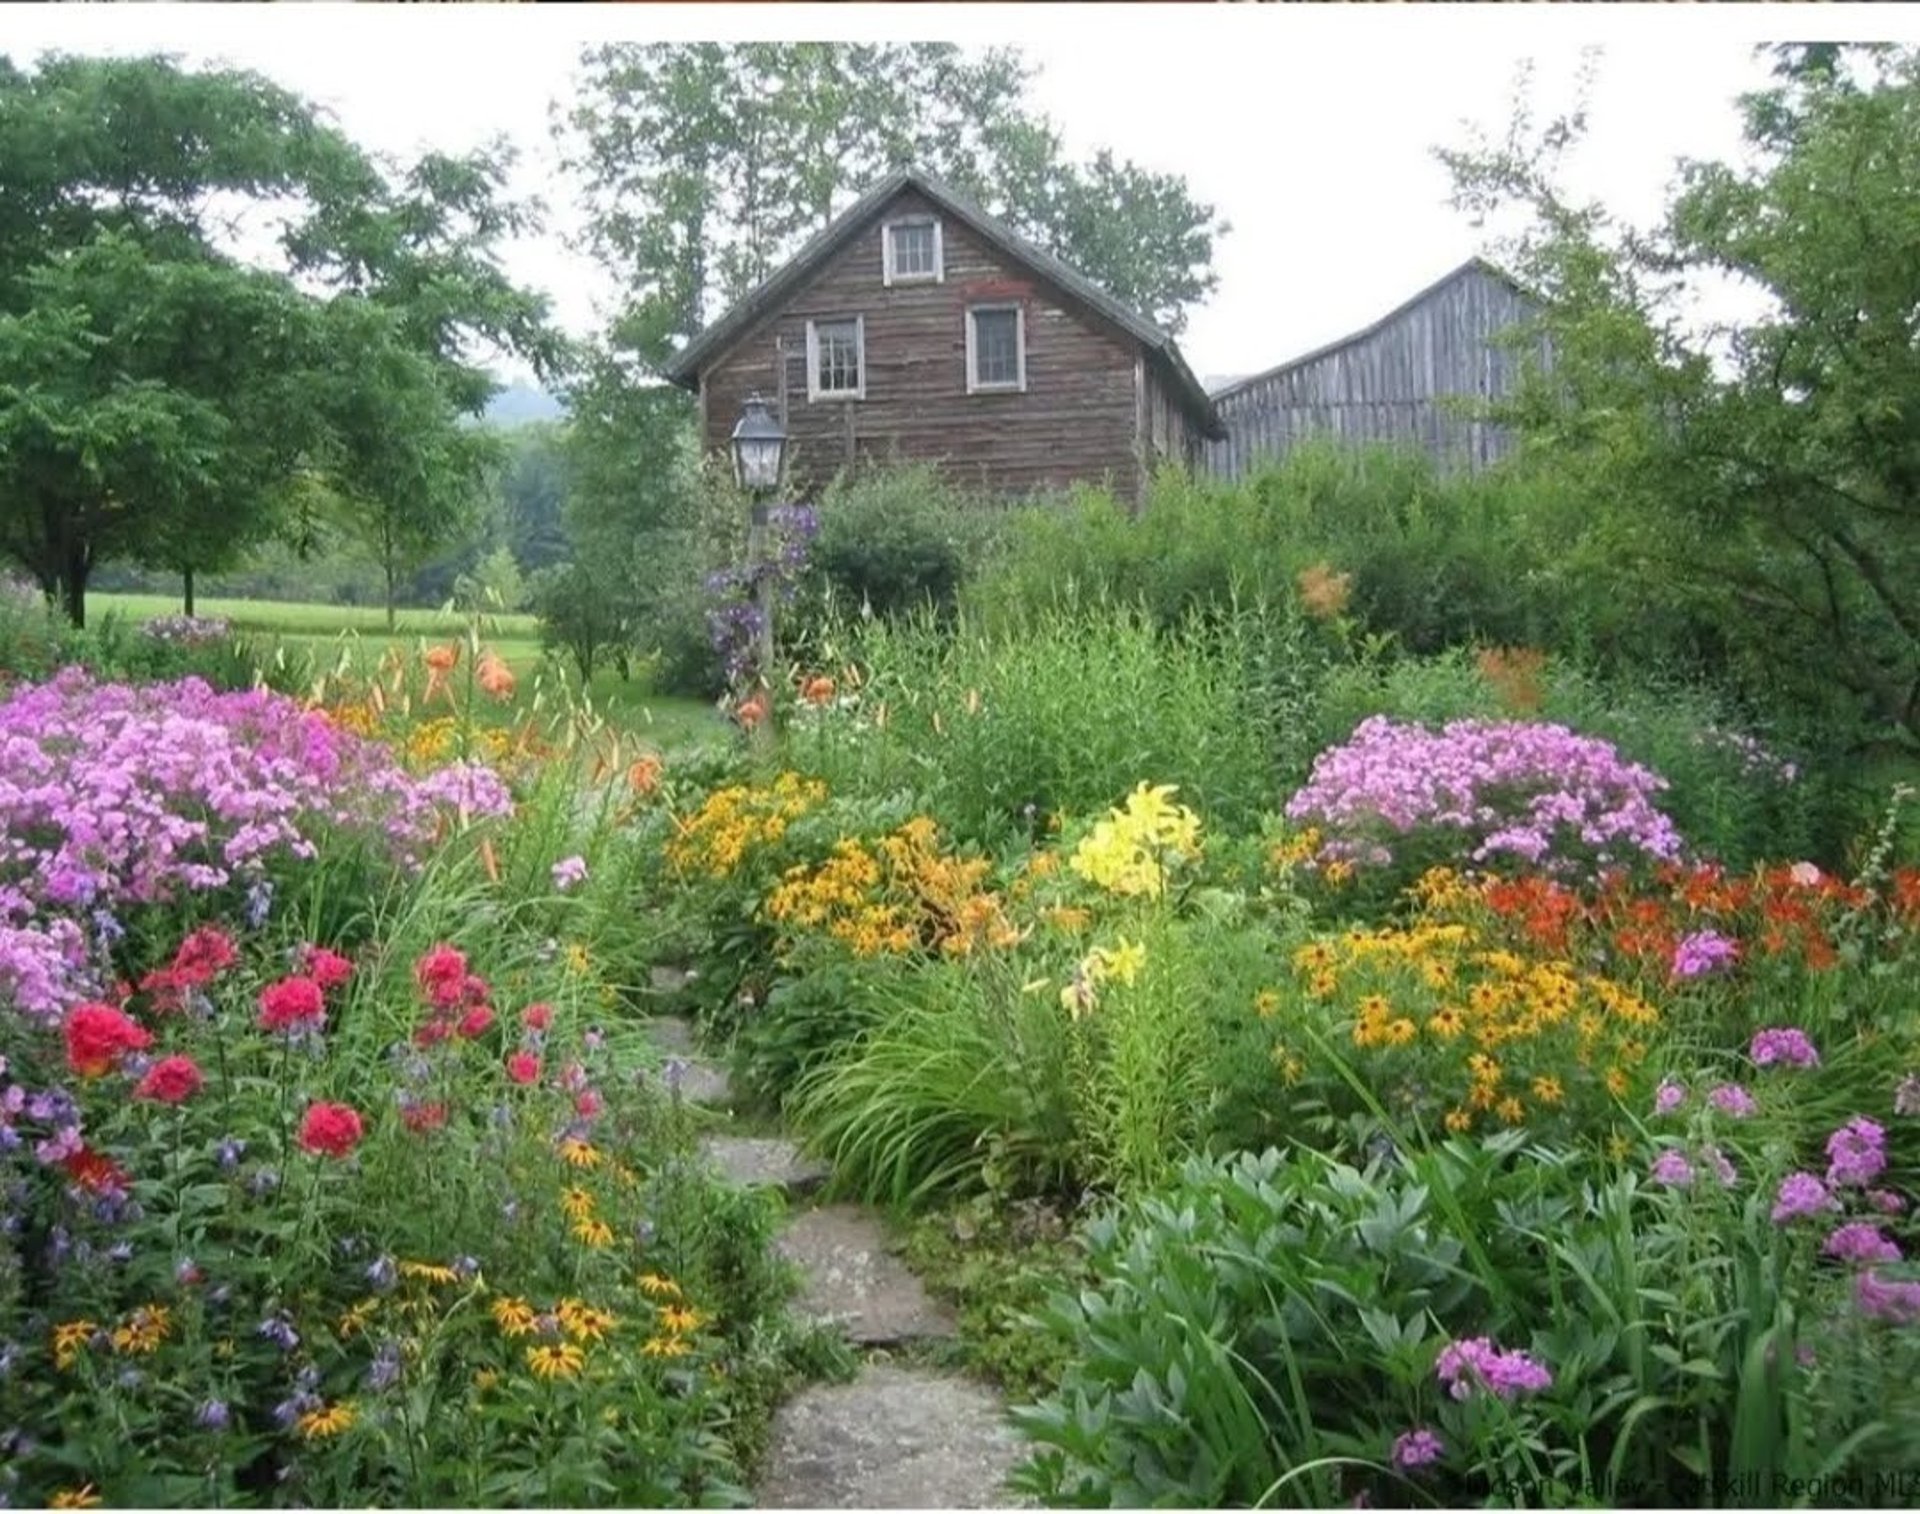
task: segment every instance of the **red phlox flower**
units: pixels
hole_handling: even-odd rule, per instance
[[[157,1014],[177,1013],[185,1008],[187,989],[194,985],[193,980],[183,976],[176,967],[152,969],[142,977],[139,983],[139,991],[149,997],[151,1010]]]
[[[448,1106],[443,1101],[406,1103],[402,1108],[402,1119],[407,1129],[416,1133],[424,1133],[439,1129],[444,1126],[448,1117]]]
[[[454,985],[455,993],[467,975],[468,965],[464,954],[449,944],[441,943],[431,948],[416,960],[414,971],[417,985],[431,1002],[439,1002],[440,995],[436,991],[448,984]]]
[[[345,984],[353,974],[353,964],[348,958],[325,947],[308,945],[303,953],[302,964],[304,974],[318,984],[323,991],[329,991]]]
[[[484,1004],[479,1004],[467,1011],[458,1024],[458,1033],[468,1039],[475,1039],[482,1035],[493,1025],[495,1018],[493,1010]]]
[[[100,1003],[84,1003],[71,1010],[63,1027],[69,1068],[82,1077],[95,1077],[105,1074],[128,1052],[143,1050],[151,1044],[151,1035],[119,1009]]]
[[[202,1072],[190,1057],[183,1055],[171,1055],[155,1062],[135,1087],[134,1097],[176,1106],[199,1092],[204,1083]]]
[[[600,1114],[604,1106],[603,1099],[597,1091],[590,1088],[580,1092],[575,1096],[574,1105],[577,1115],[584,1119],[593,1119]]]
[[[195,930],[185,938],[176,952],[171,968],[184,984],[202,987],[238,961],[238,954],[230,937],[217,925],[206,925]]]
[[[257,1022],[264,1031],[275,1032],[315,1029],[324,1021],[325,1009],[321,986],[310,977],[292,976],[278,981],[262,990],[259,996],[260,1012]]]
[[[423,1049],[428,1049],[448,1039],[453,1033],[454,1027],[446,1018],[436,1015],[423,1022],[415,1031],[412,1038],[415,1045]]]
[[[349,1106],[337,1103],[317,1102],[309,1106],[300,1123],[297,1140],[302,1149],[314,1154],[342,1159],[352,1152],[363,1136],[364,1128],[360,1115]]]
[[[552,1009],[547,1003],[536,1003],[526,1007],[523,1011],[521,1017],[523,1025],[529,1030],[537,1032],[545,1032],[550,1028],[552,1021]]]
[[[64,1159],[61,1166],[80,1188],[93,1193],[123,1192],[130,1182],[129,1175],[119,1165],[98,1151],[84,1145]]]
[[[528,1052],[521,1051],[511,1054],[506,1060],[506,1070],[510,1079],[517,1084],[528,1085],[535,1083],[540,1078],[541,1066],[539,1058]]]
[[[577,1092],[588,1085],[588,1075],[583,1065],[578,1062],[569,1062],[558,1079],[560,1086],[568,1092]]]

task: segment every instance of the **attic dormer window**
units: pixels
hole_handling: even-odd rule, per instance
[[[910,216],[886,223],[883,229],[884,283],[889,287],[899,284],[942,281],[944,272],[941,224],[932,216]]]

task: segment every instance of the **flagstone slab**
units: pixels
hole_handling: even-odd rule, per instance
[[[828,1205],[798,1213],[776,1243],[779,1253],[800,1266],[806,1281],[794,1308],[802,1314],[839,1325],[852,1343],[862,1346],[892,1345],[907,1341],[951,1338],[956,1332],[951,1313],[927,1293],[920,1281],[892,1251],[886,1230],[873,1212],[859,1205]]]
[[[803,1154],[795,1143],[785,1139],[730,1136],[710,1136],[701,1145],[707,1160],[729,1180],[743,1187],[764,1186],[778,1187],[794,1196],[817,1189],[832,1174],[828,1164]]]
[[[774,1416],[766,1473],[758,1490],[758,1506],[771,1508],[939,1509],[1009,1507],[1013,1501],[1002,1485],[1024,1454],[996,1392],[962,1377],[870,1363],[852,1383],[809,1387],[781,1406]]]

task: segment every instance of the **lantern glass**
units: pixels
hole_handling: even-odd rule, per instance
[[[743,488],[755,492],[772,490],[779,485],[786,434],[763,400],[757,395],[748,399],[731,438],[737,480]]]

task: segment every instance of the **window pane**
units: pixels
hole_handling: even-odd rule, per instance
[[[894,277],[932,276],[935,272],[935,229],[931,223],[905,223],[892,226]]]
[[[975,334],[975,381],[976,385],[1017,384],[1020,378],[1018,312],[1014,310],[988,310],[974,312]]]
[[[854,392],[860,389],[860,379],[857,323],[853,321],[820,322],[816,327],[816,341],[818,357],[816,389],[824,393]]]

